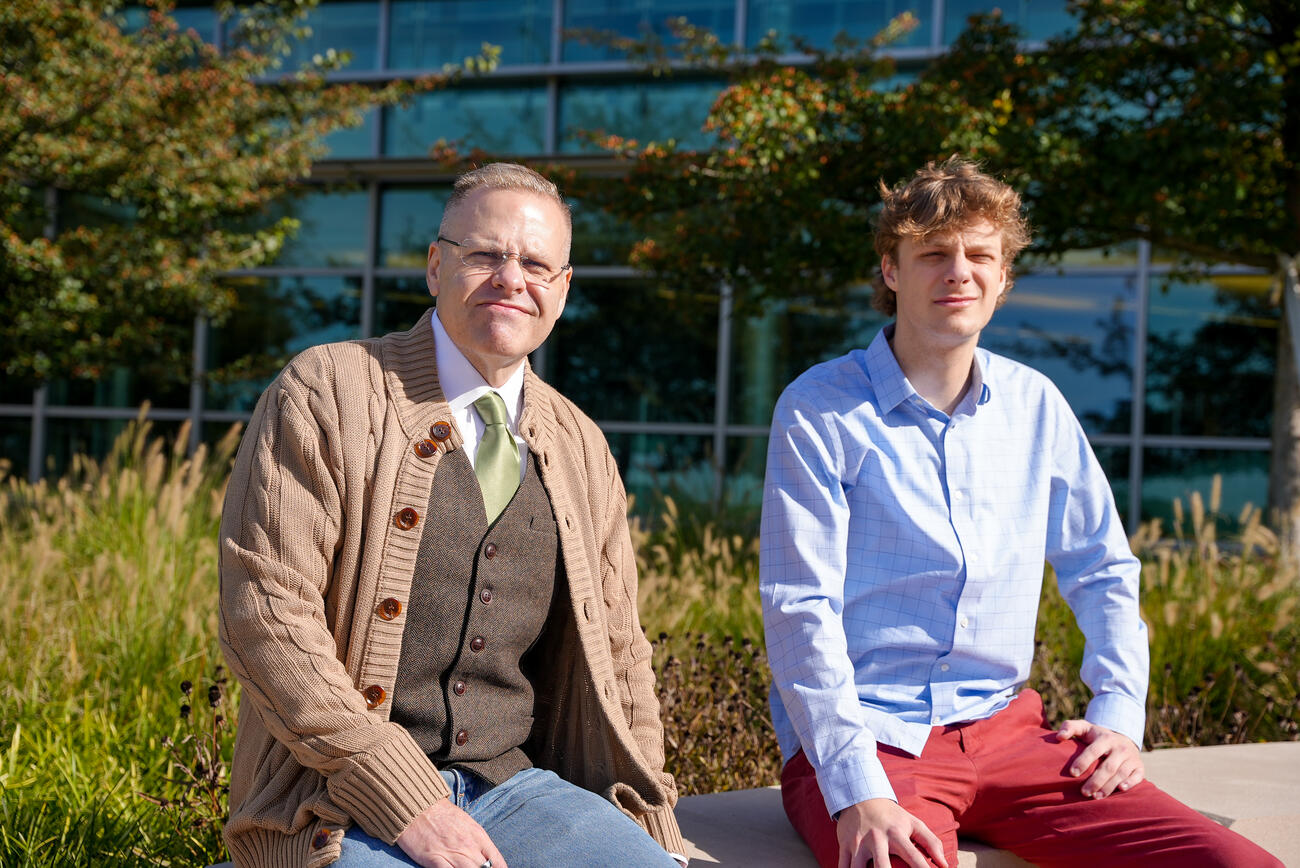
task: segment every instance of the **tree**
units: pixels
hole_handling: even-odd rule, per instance
[[[604,142],[631,162],[626,184],[593,183],[586,192],[604,207],[637,226],[645,235],[633,261],[679,285],[714,282],[734,287],[740,309],[790,292],[832,294],[847,283],[868,279],[876,266],[868,240],[879,180],[902,180],[923,162],[959,152],[978,159],[1023,192],[1041,252],[1048,255],[1142,238],[1180,255],[1183,274],[1221,262],[1274,270],[1300,247],[1300,114],[1300,8],[1281,0],[1074,0],[1075,29],[1030,53],[1015,30],[995,16],[976,18],[948,51],[906,86],[889,86],[893,66],[877,52],[890,34],[866,44],[844,43],[801,66],[782,65],[773,49],[751,60],[726,51],[700,52],[710,38],[680,26],[684,57],[704,57],[733,76],[707,120],[719,143],[703,153],[681,152],[669,143]],[[1300,552],[1300,396],[1295,371],[1294,340],[1284,320],[1277,359],[1270,503],[1275,523],[1293,556]]]
[[[189,374],[190,329],[197,313],[219,319],[232,304],[232,290],[218,279],[226,271],[258,265],[275,256],[293,220],[267,221],[263,209],[308,175],[324,135],[342,126],[359,125],[365,110],[450,81],[466,71],[486,71],[496,60],[493,51],[423,79],[377,87],[326,82],[325,75],[348,60],[331,52],[294,71],[278,69],[302,18],[318,0],[267,0],[237,9],[227,2],[218,11],[233,23],[229,50],[221,52],[176,25],[167,0],[145,0],[143,26],[129,29],[121,0],[24,0],[0,5],[0,334],[0,368],[6,377],[37,384],[55,377],[97,378],[105,369],[130,359],[181,379]]]

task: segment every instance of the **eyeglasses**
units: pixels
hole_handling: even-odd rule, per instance
[[[557,270],[548,264],[519,253],[511,253],[468,242],[457,242],[439,234],[437,241],[447,243],[459,249],[457,256],[464,268],[471,273],[496,273],[511,259],[515,259],[524,274],[527,284],[549,285],[567,270],[571,269],[571,264],[566,264]]]

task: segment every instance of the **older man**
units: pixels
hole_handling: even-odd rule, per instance
[[[675,787],[667,773],[649,647],[637,622],[635,569],[621,479],[602,433],[584,414],[533,374],[525,358],[545,340],[563,309],[571,279],[569,210],[553,184],[523,166],[492,163],[458,178],[428,256],[427,281],[437,306],[408,332],[312,348],[295,359],[262,395],[240,449],[228,489],[221,529],[221,644],[243,690],[225,840],[239,866],[411,865],[463,868],[605,865],[673,866],[684,848],[674,817]]]

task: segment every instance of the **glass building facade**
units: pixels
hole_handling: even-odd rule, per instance
[[[606,170],[582,131],[708,145],[700,127],[722,83],[703,75],[654,78],[597,42],[576,37],[581,31],[664,32],[668,18],[683,16],[729,40],[753,47],[769,30],[828,46],[838,32],[869,38],[895,15],[911,11],[920,25],[891,50],[905,76],[944,51],[970,14],[993,6],[980,0],[518,0],[325,0],[308,21],[313,31],[288,64],[331,49],[350,52],[352,62],[335,77],[363,82],[412,77],[477,53],[484,41],[502,46],[501,66],[490,75],[371,114],[361,128],[335,133],[305,192],[282,205],[302,226],[274,265],[231,275],[239,291],[239,307],[223,325],[195,322],[192,382],[168,386],[126,366],[94,383],[53,382],[34,393],[0,383],[0,454],[28,477],[60,471],[77,452],[101,454],[146,398],[158,431],[176,430],[188,418],[193,442],[215,439],[248,415],[269,379],[288,356],[312,344],[407,329],[429,304],[422,268],[451,181],[426,157],[440,139],[501,155]],[[984,334],[983,346],[1036,366],[1056,382],[1077,412],[1110,478],[1126,521],[1170,514],[1172,498],[1208,490],[1214,474],[1223,477],[1223,514],[1265,503],[1277,321],[1266,275],[1227,268],[1196,284],[1171,279],[1168,256],[1142,242],[1103,255],[1082,251],[1048,267],[1023,262],[1016,288]],[[625,266],[630,233],[575,201],[574,277],[569,304],[550,341],[532,359],[538,371],[603,425],[630,488],[645,504],[661,491],[711,504],[754,507],[760,498],[769,416],[783,386],[810,365],[868,343],[885,321],[870,308],[870,287],[849,287],[836,305],[788,297],[757,316],[734,316],[726,289],[698,297],[660,285]],[[1065,0],[1023,0],[998,6],[1035,40],[1069,27]],[[211,6],[184,4],[176,18],[220,46],[225,35]]]

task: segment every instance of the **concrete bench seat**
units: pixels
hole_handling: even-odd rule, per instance
[[[1286,865],[1300,868],[1300,741],[1158,750],[1144,754],[1148,777],[1167,792],[1207,816],[1226,825],[1273,853]],[[751,868],[817,868],[814,860],[785,817],[777,787],[684,797],[675,810],[683,833],[693,846],[692,865],[744,866]],[[1007,852],[966,840],[960,847],[960,868],[1023,868],[1031,864]]]

